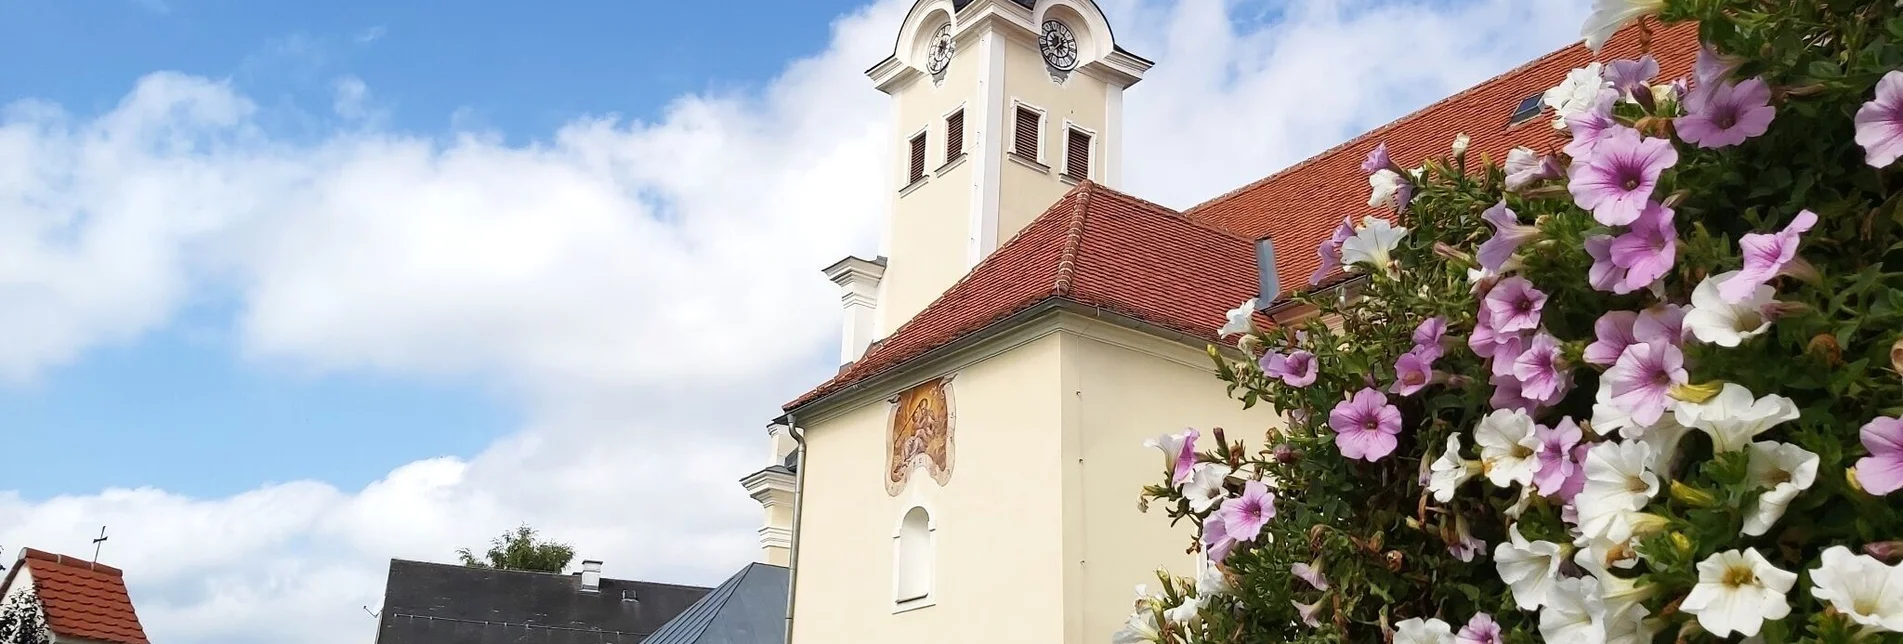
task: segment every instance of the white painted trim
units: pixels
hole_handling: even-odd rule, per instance
[[[1016,130],[1018,123],[1016,116],[1017,109],[1021,107],[1038,113],[1037,140],[1038,149],[1035,161],[1047,167],[1051,165],[1046,156],[1046,139],[1048,138],[1049,112],[1045,109],[1032,104],[1013,96],[1011,100],[1011,129],[1009,139],[1011,143],[1010,150],[1016,152],[1015,143],[1017,139],[1017,134]]]
[[[1085,175],[1076,179],[1091,179],[1095,176],[1101,176],[1100,167],[1100,133],[1066,118],[1064,122],[1062,139],[1065,158],[1062,165],[1058,167],[1059,175],[1068,175],[1070,150],[1069,141],[1069,134],[1072,129],[1086,134],[1090,140],[1088,144]]]
[[[1100,155],[1102,159],[1102,184],[1113,189],[1121,189],[1122,167],[1121,155],[1123,139],[1122,133],[1124,101],[1124,86],[1116,83],[1105,83],[1106,96],[1104,132]]]
[[[972,113],[968,112],[966,118],[967,137],[978,147],[970,152],[979,156],[979,162],[973,173],[971,208],[967,252],[967,270],[989,255],[999,244],[999,219],[1002,163],[1005,148],[1003,138],[997,135],[1003,131],[1005,43],[998,33],[988,30],[983,34],[977,50],[979,68],[978,95],[982,97],[977,106],[979,118],[974,121]]]
[[[894,614],[935,605],[938,576],[937,538],[936,534],[938,515],[915,491],[911,496],[912,500],[902,505],[893,529],[891,592]],[[923,510],[926,519],[925,548],[928,559],[926,563],[927,584],[923,595],[905,598],[900,597],[900,572],[903,561],[903,535],[905,519],[915,510]]]
[[[949,118],[953,115],[965,111],[963,130],[959,153],[968,153],[970,149],[971,131],[971,115],[967,109],[969,101],[960,101],[955,108],[946,111],[941,114],[939,123],[946,128],[944,133],[941,137],[941,153],[939,157],[941,164],[948,164],[953,160],[951,150],[951,141],[949,137]]]

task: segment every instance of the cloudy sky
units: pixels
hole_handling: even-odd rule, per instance
[[[0,561],[22,546],[86,555],[101,524],[112,530],[101,560],[123,568],[154,641],[311,643],[370,642],[388,558],[439,559],[525,521],[606,562],[609,575],[712,585],[756,553],[757,508],[735,481],[766,462],[765,424],[781,404],[832,372],[839,300],[818,269],[849,253],[871,254],[888,200],[886,103],[860,72],[886,55],[907,0],[469,2],[450,13],[425,0],[256,3],[233,0],[0,0],[0,459]],[[1161,63],[1128,96],[1126,190],[1181,208],[1233,188],[1573,40],[1587,0],[1103,1],[1124,46]]]

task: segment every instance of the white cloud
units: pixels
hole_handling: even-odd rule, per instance
[[[117,108],[95,119],[77,119],[46,103],[15,103],[0,114],[0,302],[0,377],[23,382],[101,345],[136,341],[200,291],[232,292],[242,309],[235,325],[248,358],[283,368],[448,379],[490,387],[524,406],[532,423],[473,458],[413,462],[361,491],[308,482],[273,484],[230,498],[198,499],[145,488],[32,501],[0,492],[0,543],[82,552],[99,523],[113,526],[105,560],[126,569],[155,640],[325,642],[366,640],[389,557],[439,559],[525,520],[608,561],[609,574],[711,583],[754,552],[756,509],[734,480],[765,461],[761,425],[782,401],[825,376],[839,313],[833,291],[816,270],[847,253],[871,249],[889,196],[880,181],[890,146],[885,102],[859,71],[887,54],[903,2],[887,0],[838,22],[832,44],[754,93],[682,96],[654,121],[582,118],[529,145],[508,145],[498,134],[464,127],[448,141],[389,131],[371,117],[316,143],[273,138],[254,102],[230,84],[166,72],[145,77]],[[1493,0],[1392,6],[1335,0],[1311,2],[1257,20],[1257,3],[1106,1],[1125,45],[1162,63],[1129,96],[1128,174],[1132,191],[1182,207],[1229,189],[1569,40],[1584,4]],[[341,117],[370,114],[370,87],[346,77],[331,107]],[[307,52],[293,39],[279,55]]]

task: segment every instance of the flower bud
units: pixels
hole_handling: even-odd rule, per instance
[[[1421,529],[1422,523],[1414,517],[1407,517],[1403,520],[1409,528],[1417,531]]]
[[[1828,333],[1820,333],[1812,338],[1806,345],[1806,352],[1832,365],[1842,365],[1842,351],[1834,336]]]
[[[1865,492],[1865,488],[1861,484],[1855,467],[1851,467],[1845,469],[1845,474],[1846,480],[1850,488],[1858,492]]]
[[[1394,550],[1390,550],[1385,555],[1386,568],[1391,572],[1399,572],[1402,566],[1404,558],[1401,552]]]
[[[1272,456],[1277,463],[1286,464],[1292,464],[1298,462],[1301,457],[1301,452],[1289,444],[1283,443],[1275,446],[1272,451]]]
[[[1866,544],[1863,548],[1865,553],[1887,564],[1894,565],[1903,559],[1903,541],[1884,541]]]
[[[1722,390],[1723,381],[1710,381],[1702,384],[1676,384],[1671,387],[1668,393],[1674,399],[1695,404],[1704,402],[1715,396]]]
[[[1821,283],[1822,277],[1815,267],[1799,255],[1784,265],[1779,274],[1790,276],[1809,284],[1816,285]]]
[[[1677,481],[1671,481],[1670,492],[1672,498],[1693,507],[1704,508],[1716,507],[1718,503],[1714,495],[1696,487]]]
[[[1309,534],[1311,550],[1320,550],[1323,539],[1326,533],[1326,528],[1321,524],[1316,524],[1309,529]]]
[[[1244,334],[1238,342],[1238,348],[1252,357],[1260,346],[1260,340],[1253,334]]]
[[[1676,553],[1681,557],[1689,557],[1694,553],[1692,541],[1686,535],[1681,532],[1674,532],[1670,534],[1670,541]]]
[[[1802,302],[1772,301],[1764,306],[1760,312],[1764,317],[1774,320],[1801,315],[1813,309],[1807,304]]]
[[[1435,242],[1433,249],[1435,255],[1461,266],[1469,268],[1479,266],[1471,254],[1460,250],[1444,242]]]
[[[1894,370],[1903,375],[1903,337],[1899,337],[1890,350],[1890,359]]]

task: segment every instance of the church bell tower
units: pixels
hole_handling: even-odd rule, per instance
[[[893,102],[892,166],[887,186],[893,197],[881,249],[885,262],[843,261],[826,272],[846,290],[847,324],[841,362],[854,361],[870,342],[894,332],[1080,181],[1087,180],[1113,187],[1120,184],[1123,94],[1154,64],[1117,46],[1105,15],[1092,0],[919,0],[902,21],[893,54],[866,73]]]

